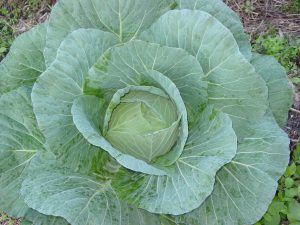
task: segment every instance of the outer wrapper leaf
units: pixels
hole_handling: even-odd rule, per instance
[[[225,166],[217,173],[214,191],[201,207],[189,213],[172,219],[177,222],[192,225],[204,224],[211,225],[224,225],[228,224],[235,225],[248,225],[253,224],[259,220],[266,211],[274,196],[277,188],[277,181],[284,172],[289,160],[289,152],[288,150],[289,140],[287,136],[278,126],[271,113],[269,111],[262,119],[246,129],[248,133],[239,144],[236,156],[230,163]]]
[[[29,209],[21,197],[19,192],[23,178],[24,170],[38,151],[44,151],[44,138],[38,128],[32,109],[30,96],[31,88],[25,87],[21,87],[13,91],[2,95],[0,99],[0,203],[1,209],[6,211],[12,216],[19,217],[23,217]]]
[[[74,172],[61,164],[57,160],[51,153],[46,155],[39,155],[31,164],[29,168],[29,173],[22,186],[22,194],[24,195],[26,203],[31,207],[45,214],[51,215],[62,216],[68,220],[73,225],[80,225],[84,224],[89,225],[101,224],[114,225],[160,225],[159,217],[139,209],[133,208],[126,204],[121,202],[112,188],[109,181],[102,181],[93,176],[89,176]]]
[[[61,225],[70,225],[66,220],[60,217],[50,216],[45,215],[38,212],[34,210],[30,209],[26,214],[22,221],[22,225]]]
[[[184,9],[199,10],[207,12],[213,16],[231,31],[238,45],[241,52],[247,60],[250,60],[252,56],[251,50],[251,46],[249,36],[245,32],[242,24],[238,15],[232,10],[221,0],[175,0],[178,4],[178,9]]]
[[[25,203],[20,193],[21,185],[26,174],[26,169],[34,157],[40,152],[44,152],[45,150],[44,138],[39,129],[33,113],[30,95],[31,91],[30,87],[24,86],[2,95],[0,99],[0,197],[0,204],[1,210],[5,210],[9,215],[17,218],[22,217],[33,222],[33,225],[67,225],[66,221],[61,218],[43,215],[29,208]]]
[[[279,126],[283,127],[286,123],[289,109],[292,104],[293,98],[293,93],[291,84],[289,83],[287,75],[284,68],[271,56],[262,55],[258,54],[254,54],[254,56],[251,61],[252,64],[255,68],[257,73],[260,74],[265,81],[268,87],[268,98],[271,110]]]
[[[97,149],[90,145],[78,131],[75,126],[72,118],[71,109],[74,100],[79,96],[83,94],[84,81],[89,69],[106,49],[117,43],[116,37],[109,33],[92,29],[80,29],[75,31],[67,38],[63,42],[58,52],[57,60],[48,68],[46,72],[41,75],[33,87],[32,96],[34,111],[39,125],[52,151],[61,159],[78,170],[91,171],[89,170],[95,166],[93,161],[103,153],[95,150]]]
[[[61,42],[73,31],[80,28],[93,28],[109,32],[117,38],[120,42],[128,40],[137,36],[142,31],[148,27],[159,17],[165,12],[171,8],[174,3],[174,0],[141,0],[137,1],[133,0],[109,0],[79,0],[75,1],[71,0],[64,0],[59,2],[53,9],[50,17],[49,26],[47,33],[47,42],[45,52],[46,60],[48,67],[55,59],[57,50]]]
[[[45,62],[43,52],[45,45],[47,23],[44,23],[35,27],[29,31],[21,35],[14,41],[12,45],[9,53],[6,57],[0,64],[0,95],[25,85],[33,85],[38,76],[45,70]]]

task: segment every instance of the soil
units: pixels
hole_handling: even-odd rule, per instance
[[[280,35],[286,34],[290,36],[300,37],[300,4],[299,0],[247,0],[224,0],[225,3],[229,5],[232,9],[238,13],[242,19],[246,32],[251,35],[265,33],[271,27],[275,28]],[[292,3],[299,5],[293,7]]]

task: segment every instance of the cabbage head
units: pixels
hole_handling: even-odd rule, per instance
[[[289,140],[281,128],[285,123],[292,96],[292,91],[284,70],[273,57],[252,53],[250,44],[238,16],[219,0],[60,0],[53,9],[49,21],[35,27],[15,40],[8,55],[0,65],[0,208],[15,217],[23,217],[26,223],[35,225],[250,225],[259,220],[266,211],[275,194],[278,180],[285,170],[289,160]]]

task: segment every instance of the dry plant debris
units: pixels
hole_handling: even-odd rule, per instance
[[[224,2],[230,6],[233,10],[239,13],[242,19],[247,32],[252,36],[254,34],[266,32],[269,28],[271,26],[275,27],[279,33],[286,34],[294,36],[300,36],[300,11],[296,12],[297,10],[296,5],[295,8],[288,9],[294,3],[290,0],[253,0],[249,1],[241,0],[225,0]],[[294,0],[295,4],[298,3]]]

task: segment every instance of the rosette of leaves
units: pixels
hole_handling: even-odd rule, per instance
[[[260,219],[267,209],[276,191],[277,181],[287,166],[289,157],[288,138],[280,128],[285,122],[288,108],[291,103],[292,92],[284,70],[272,57],[251,54],[251,47],[238,16],[220,0],[110,0],[61,0],[53,9],[49,21],[34,28],[16,39],[7,57],[0,64],[0,207],[12,216],[25,218],[27,224],[42,225],[56,224],[89,225],[168,225],[172,224],[189,225],[253,224]]]

